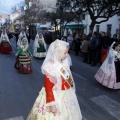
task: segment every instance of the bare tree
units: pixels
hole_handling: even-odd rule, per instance
[[[85,14],[85,13],[89,14],[92,21],[90,25],[90,30],[92,30],[93,31],[95,24],[100,24],[100,23],[108,21],[110,17],[114,16],[115,15],[120,12],[120,0],[67,0],[67,2],[66,2],[63,0],[58,0],[58,4],[59,4],[64,7],[64,9],[70,10],[71,9],[74,13],[78,14],[79,13]],[[100,18],[99,20],[98,22],[98,18]]]

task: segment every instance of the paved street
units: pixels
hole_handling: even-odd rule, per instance
[[[18,73],[14,67],[16,50],[15,41],[11,40],[13,51],[11,54],[0,54],[0,120],[26,120],[27,116],[29,113],[34,103],[37,96],[43,85],[43,75],[41,72],[41,66],[43,62],[43,60],[34,58],[34,56],[32,62],[33,72],[30,74],[22,74]],[[76,92],[81,109],[82,114],[83,116],[83,120],[120,120],[120,90],[112,90],[102,86],[94,79],[94,76],[99,67],[100,66],[92,67],[88,64],[82,63],[82,58],[79,54],[79,56],[75,56],[73,52],[70,54],[72,58],[73,65],[72,69],[72,73],[75,81],[76,87]],[[32,47],[33,41],[31,41],[31,49],[32,51]]]

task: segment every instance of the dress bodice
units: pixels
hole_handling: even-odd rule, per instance
[[[55,84],[51,82],[49,78],[45,75],[44,88],[45,86],[46,94],[46,103],[48,103],[54,101],[55,101],[53,91],[53,87]],[[62,79],[62,83],[61,90],[67,90],[71,88],[71,85],[68,83],[70,80],[68,80],[68,82],[66,80],[65,81],[63,77]]]

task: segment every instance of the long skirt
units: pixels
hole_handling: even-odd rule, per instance
[[[46,108],[46,95],[45,88],[43,87],[39,94],[39,95],[36,100],[31,111],[28,116],[27,120],[82,120],[82,117],[78,102],[74,91],[72,88],[68,90],[62,90],[58,92],[59,91],[54,91],[54,95],[56,100],[55,99],[55,103],[57,108],[57,115],[56,113],[55,117],[53,113],[49,113]]]
[[[38,53],[37,48],[35,48],[33,54],[34,57],[41,58],[45,58],[46,56],[46,51],[39,51]]]
[[[119,61],[115,61],[116,74],[116,82],[119,83],[120,83],[120,61],[118,60]]]
[[[19,55],[16,60],[15,67],[18,71],[18,72],[23,73],[31,73],[32,71],[32,65],[31,60],[28,56],[24,55]]]
[[[115,65],[110,75],[108,75],[105,73],[104,72],[101,68],[99,69],[95,76],[95,79],[104,86],[105,86],[112,89],[120,89],[120,82],[117,82],[117,78],[116,73],[117,73],[115,67]]]
[[[7,53],[12,52],[12,48],[9,42],[7,41],[2,41],[0,45],[0,52],[3,53]]]

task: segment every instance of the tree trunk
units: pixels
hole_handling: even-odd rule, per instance
[[[95,25],[95,21],[92,21],[90,25],[89,31],[92,31],[93,32]]]
[[[56,28],[57,26],[55,24],[55,31],[56,33]]]

